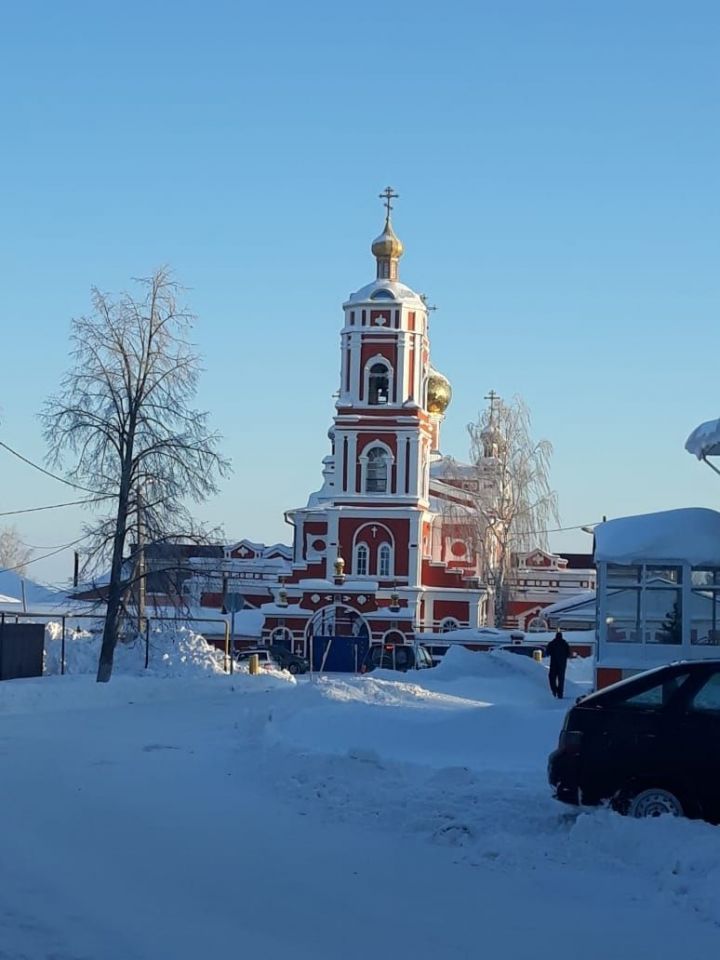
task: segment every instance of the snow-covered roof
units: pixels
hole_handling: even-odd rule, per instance
[[[11,570],[0,571],[0,593],[4,594],[6,598],[5,602],[13,602],[15,598],[23,596],[23,586],[24,594],[28,607],[41,603],[51,603],[65,600],[67,592],[60,589],[45,586],[26,578]]]
[[[349,295],[347,304],[372,301],[376,299],[380,305],[387,302],[389,298],[383,295],[382,290],[388,293],[397,301],[410,301],[419,306],[424,306],[422,299],[417,293],[407,286],[397,281],[383,280],[377,280]]]
[[[720,456],[720,418],[702,423],[691,433],[685,444],[685,449],[699,459],[709,456]]]
[[[663,562],[686,563],[696,566],[720,566],[720,513],[706,508],[686,508],[611,520],[595,527],[595,560],[623,564]]]
[[[592,590],[583,591],[571,597],[568,597],[542,609],[541,614],[544,618],[557,614],[571,611],[589,605],[594,605],[596,601],[596,591]]]
[[[432,478],[441,478],[456,479],[465,478],[476,479],[479,471],[477,465],[465,463],[457,460],[449,456],[444,456],[440,459],[430,464],[430,473]]]

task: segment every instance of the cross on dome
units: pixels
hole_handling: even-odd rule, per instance
[[[387,186],[383,192],[379,196],[380,199],[384,199],[386,210],[386,220],[390,220],[390,214],[393,208],[391,200],[399,198],[399,194],[395,192],[391,186]]]
[[[392,200],[400,197],[389,185],[378,197],[384,201],[386,209],[386,218],[382,234],[374,240],[371,248],[377,262],[377,279],[394,281],[398,280],[398,261],[404,250],[403,245],[394,232],[391,222]]]

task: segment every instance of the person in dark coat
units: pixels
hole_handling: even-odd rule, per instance
[[[554,696],[563,699],[566,668],[570,652],[569,645],[559,630],[547,646],[546,653],[550,658],[549,671],[549,680],[550,688]]]

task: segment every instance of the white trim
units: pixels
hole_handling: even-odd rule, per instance
[[[377,548],[377,566],[376,575],[378,579],[385,578],[391,578],[394,574],[394,550],[390,543],[383,541]],[[383,573],[382,568],[382,555],[385,550],[387,551],[387,572]]]
[[[289,638],[290,646],[290,651],[294,653],[294,634],[292,630],[285,626],[276,626],[269,631],[268,638],[269,643],[281,643],[281,641],[274,640],[274,634],[282,634],[284,637]]]
[[[369,576],[370,558],[370,550],[368,545],[364,540],[353,545],[352,569],[351,574],[357,577],[364,577]],[[360,564],[359,561],[361,549],[365,551],[365,571],[359,569]]]
[[[391,362],[382,354],[378,353],[367,360],[363,368],[363,405],[369,407],[380,406],[384,407],[396,405],[393,398],[393,394],[395,378],[395,372]],[[369,388],[370,368],[377,364],[382,364],[386,369],[388,373],[388,378],[387,403],[381,404],[371,404],[369,401]]]
[[[390,447],[385,442],[374,438],[369,440],[362,449],[362,452],[358,458],[361,465],[361,493],[363,497],[368,496],[384,497],[393,494],[397,491],[392,489],[392,467],[395,462],[395,458]],[[367,470],[369,455],[369,451],[376,448],[384,449],[386,456],[387,480],[385,491],[367,491]]]
[[[350,494],[356,494],[357,478],[357,433],[354,431],[348,431],[347,435],[348,439],[346,472],[347,480],[346,487],[343,491]]]

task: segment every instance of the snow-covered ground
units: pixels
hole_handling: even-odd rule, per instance
[[[97,685],[86,675],[0,683],[0,752],[1,758],[0,957],[66,960],[176,960],[246,956],[268,960],[495,958],[668,958],[713,955],[720,936],[720,831],[705,824],[670,820],[633,822],[604,810],[579,813],[550,799],[544,770],[566,707],[548,695],[545,667],[523,657],[452,650],[439,668],[403,677],[388,673],[294,681],[291,677],[200,674],[191,665],[184,677],[117,675],[109,685]],[[575,696],[588,681],[588,664],[572,662],[568,695]]]

